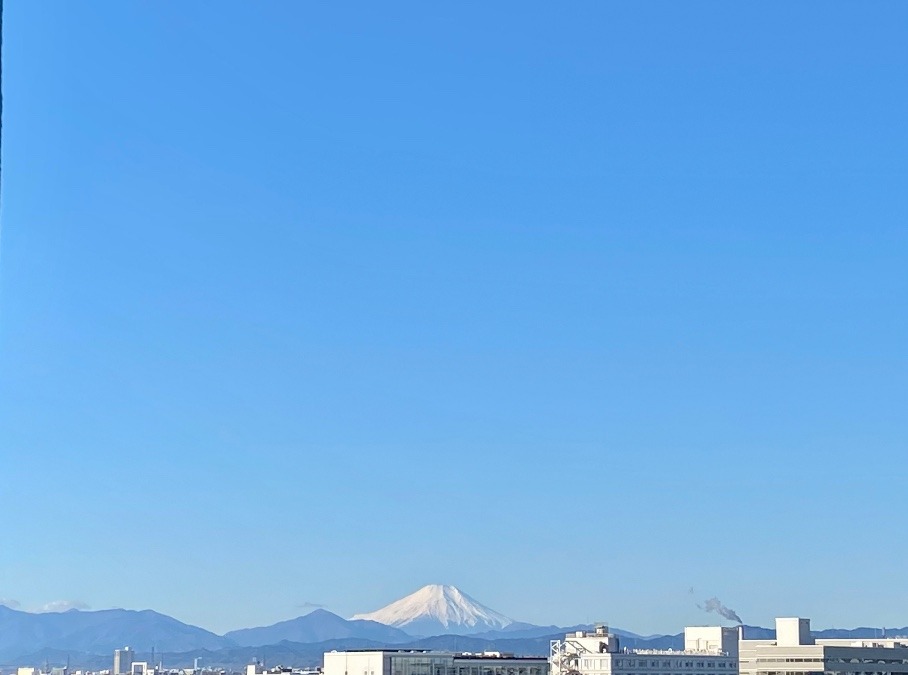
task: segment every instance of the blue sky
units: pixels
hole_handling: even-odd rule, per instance
[[[716,594],[750,623],[768,623],[775,615],[807,615],[819,626],[907,625],[904,521],[908,383],[908,6],[903,3],[504,3],[357,5],[282,2],[150,3],[7,0],[5,7],[2,249],[0,279],[0,595],[31,609],[62,600],[103,607],[153,608],[218,631],[288,619],[315,602],[344,615],[372,610],[427,583],[451,583],[512,618],[549,624],[601,620],[642,633],[710,620],[694,604]]]

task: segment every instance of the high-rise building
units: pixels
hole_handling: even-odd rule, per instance
[[[132,665],[134,658],[134,651],[127,646],[125,648],[115,650],[112,671],[112,675],[131,675],[132,669]]]

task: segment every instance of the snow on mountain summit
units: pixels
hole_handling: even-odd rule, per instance
[[[498,630],[512,623],[511,619],[479,603],[455,587],[447,585],[432,584],[425,586],[417,591],[374,612],[354,615],[353,619],[366,619],[402,629],[413,635],[430,635],[442,633],[473,633],[491,630]]]

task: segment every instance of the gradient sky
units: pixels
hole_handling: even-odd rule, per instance
[[[162,2],[7,0],[4,29],[3,211],[0,306],[0,596],[31,610],[58,601],[104,607],[152,608],[217,631],[287,619],[318,603],[344,615],[372,610],[427,583],[450,583],[516,620],[561,624],[599,620],[640,632],[670,631],[709,619],[695,603],[716,594],[751,624],[799,613],[819,626],[908,625],[905,521],[908,426],[908,4],[895,2],[709,3],[440,3]]]

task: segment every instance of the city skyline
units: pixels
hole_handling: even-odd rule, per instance
[[[906,624],[908,543],[900,534],[908,411],[908,139],[906,3],[624,3],[348,6],[287,2],[151,3],[6,0],[3,19],[2,236],[0,247],[0,595],[25,607],[149,608],[216,632],[274,623],[318,604],[345,617],[374,610],[429,583],[453,584],[509,617],[534,623],[609,623],[645,635],[714,619],[696,606],[718,597],[749,623],[767,625],[775,616],[811,616],[816,626]]]

